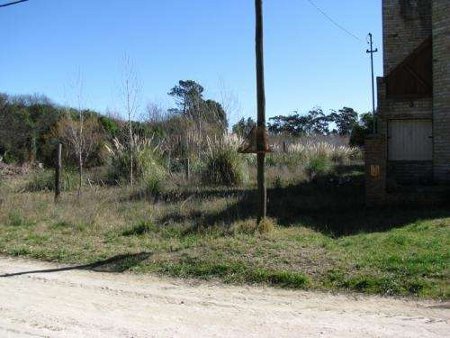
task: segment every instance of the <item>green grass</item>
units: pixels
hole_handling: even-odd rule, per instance
[[[137,273],[153,273],[179,277],[220,280],[226,283],[264,284],[297,289],[351,291],[373,294],[449,299],[450,225],[450,213],[447,208],[413,208],[365,209],[362,205],[363,190],[357,180],[346,186],[332,185],[326,179],[323,184],[319,183],[278,186],[269,190],[269,212],[271,225],[267,231],[259,231],[252,214],[254,207],[254,191],[243,189],[189,189],[156,203],[145,199],[129,198],[134,192],[125,188],[86,188],[82,200],[78,201],[75,194],[64,194],[60,203],[54,206],[52,194],[47,192],[19,193],[3,188],[0,215],[0,253],[74,264],[95,264],[95,271],[104,266],[107,271],[131,271]]]

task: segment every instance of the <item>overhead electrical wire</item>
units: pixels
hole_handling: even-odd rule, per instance
[[[0,4],[0,8],[3,7],[11,6],[14,5],[28,1],[30,0],[16,0],[18,1],[14,1],[3,4]]]
[[[364,42],[361,38],[347,29],[342,25],[340,24],[329,15],[312,0],[305,0],[330,22],[335,26],[353,38],[361,42]],[[14,5],[29,1],[30,0],[18,0],[10,2],[4,4],[0,4],[0,8]]]
[[[312,6],[330,22],[338,28],[356,40],[357,40],[364,43],[364,41],[359,37],[355,34],[350,31],[340,24],[329,15],[322,9],[312,0],[305,0]]]

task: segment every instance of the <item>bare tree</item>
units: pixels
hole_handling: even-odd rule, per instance
[[[98,144],[100,137],[100,127],[97,118],[85,116],[83,88],[84,86],[83,79],[80,69],[74,81],[70,83],[69,89],[70,93],[69,100],[70,104],[66,103],[65,116],[58,122],[53,131],[54,136],[58,138],[69,146],[66,148],[78,166],[78,199],[82,194],[84,169],[85,163],[92,153]]]
[[[70,108],[70,104],[67,104],[65,119],[60,121],[61,126],[56,126],[56,136],[61,138],[71,146],[71,152],[75,155],[78,168],[79,179],[78,190],[78,197],[80,197],[82,192],[83,178],[83,155],[85,147],[84,132],[84,122],[83,99],[83,82],[81,73],[79,70],[76,78],[70,83],[69,90],[71,93],[75,93],[74,98],[71,94],[70,103],[77,108]],[[62,122],[66,125],[61,130]]]
[[[136,116],[139,106],[139,96],[141,87],[134,64],[129,56],[125,54],[123,61],[121,92],[125,111],[128,123],[128,146],[130,163],[129,164],[129,182],[132,186],[134,182],[134,175],[133,171],[134,165],[134,150],[135,146],[133,128],[133,120]]]
[[[83,152],[85,144],[84,139],[83,129],[84,125],[84,118],[82,104],[83,83],[80,72],[77,81],[77,106],[79,122],[79,126],[78,131],[79,129],[78,146],[78,156],[79,174],[79,178],[78,197],[81,196],[83,180]]]
[[[228,118],[228,122],[238,120],[242,115],[242,108],[238,97],[234,91],[230,90],[223,79],[219,77],[218,83],[220,103]]]
[[[80,197],[82,192],[84,162],[85,163],[97,147],[101,138],[99,121],[94,117],[89,117],[85,119],[82,112],[78,116],[78,118],[74,118],[72,112],[68,109],[65,117],[59,120],[53,131],[53,135],[65,143],[69,152],[72,157],[78,164],[79,174],[78,197]]]
[[[145,115],[142,119],[146,121],[147,123],[151,124],[155,124],[163,122],[166,117],[166,114],[164,109],[161,104],[156,103],[152,102],[149,102],[146,107],[146,110]]]

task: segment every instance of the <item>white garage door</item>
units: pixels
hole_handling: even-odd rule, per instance
[[[432,121],[430,120],[420,119],[422,120],[390,120],[388,123],[388,152],[390,161],[431,161],[432,159],[433,144],[432,135]]]

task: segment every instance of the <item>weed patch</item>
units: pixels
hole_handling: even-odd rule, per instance
[[[125,237],[132,236],[141,236],[152,232],[156,232],[156,228],[154,224],[150,222],[142,222],[122,232],[122,236],[127,236]]]
[[[19,210],[13,210],[9,212],[8,219],[8,225],[14,227],[27,227],[32,226],[35,224],[34,223],[26,219]]]

